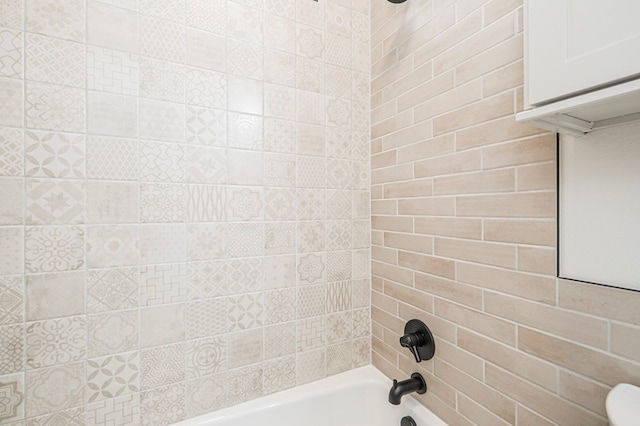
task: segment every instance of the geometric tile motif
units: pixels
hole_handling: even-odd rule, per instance
[[[325,221],[299,221],[297,225],[297,253],[303,253],[323,251],[325,247]]]
[[[295,319],[296,308],[295,289],[291,288],[286,288],[267,291],[265,296],[266,298],[266,324],[273,324],[291,321]]]
[[[352,123],[353,129],[358,130],[364,131],[368,130],[369,122],[368,104],[364,102],[358,101],[352,101]]]
[[[352,240],[353,248],[368,248],[370,245],[370,233],[371,228],[370,221],[367,220],[361,221],[362,220],[352,221]]]
[[[232,40],[229,40],[227,59],[228,72],[232,74],[248,77],[260,80],[263,78],[263,54],[262,47],[255,44]]]
[[[0,176],[22,176],[23,174],[24,163],[23,150],[23,131],[20,129],[5,127],[0,127]]]
[[[350,281],[338,281],[328,283],[327,302],[327,308],[328,312],[335,312],[344,311],[350,309],[351,303],[351,285]]]
[[[245,221],[254,220],[262,220],[263,214],[263,209],[262,194],[260,189],[256,190],[244,187],[246,188],[233,188],[232,191],[231,197],[228,204],[229,208],[229,215],[231,220],[241,220]]]
[[[87,281],[87,304],[88,312],[94,313],[121,309],[138,308],[138,273],[137,268],[111,268],[102,270],[89,270]]]
[[[295,156],[291,155],[284,155],[280,153],[274,154],[265,153],[264,162],[264,173],[265,185],[272,186],[283,186],[294,187],[295,185],[296,171],[296,165]]]
[[[154,426],[170,424],[182,420],[186,417],[185,402],[185,387],[183,383],[179,383],[160,388],[141,392],[140,397],[140,414],[142,426]]]
[[[350,39],[331,34],[327,34],[326,39],[326,59],[327,63],[350,69],[351,65],[351,43]]]
[[[370,154],[370,141],[368,132],[358,131],[354,131],[352,134],[352,158],[356,160],[364,161],[368,159]]]
[[[296,327],[296,344],[297,352],[301,352],[321,348],[325,346],[325,319],[324,315],[319,317],[309,318],[297,322]]]
[[[232,38],[250,42],[260,45],[263,45],[263,11],[254,9],[230,1],[227,6],[227,35]]]
[[[361,190],[368,190],[370,185],[370,171],[369,162],[354,161],[352,166],[353,170],[353,188]]]
[[[370,279],[358,279],[352,281],[351,298],[351,302],[352,308],[366,307],[370,305],[370,301],[371,287]]]
[[[370,212],[370,191],[352,191],[352,199],[353,203],[352,208],[353,209],[352,214],[352,219],[369,219],[371,215]],[[368,247],[369,243],[365,246]]]
[[[187,409],[190,416],[195,416],[211,412],[226,406],[226,379],[224,374],[219,374],[214,376],[208,376],[187,382]]]
[[[296,56],[291,54],[272,49],[264,49],[264,78],[265,82],[280,84],[291,87],[296,87]]]
[[[89,357],[95,357],[135,350],[138,348],[138,311],[134,310],[120,311],[104,314],[88,316],[89,325],[88,328],[88,341]]]
[[[297,215],[300,220],[322,219],[326,219],[326,208],[325,191],[316,189],[306,189],[298,188],[296,192],[296,198],[298,210]]]
[[[295,253],[296,240],[295,236],[296,230],[296,226],[295,222],[289,222],[287,223],[267,223],[265,226],[265,254],[280,254]]]
[[[290,19],[295,19],[296,15],[295,6],[295,0],[265,0],[265,11]]]
[[[326,272],[325,269],[324,255],[320,255],[312,253],[311,254],[300,256],[298,260],[297,273],[298,271],[298,281],[302,282],[313,283],[324,278]]]
[[[327,294],[327,290],[326,285],[315,285],[311,286],[299,287],[297,293],[297,318],[306,318],[326,314]]]
[[[227,142],[227,136],[226,132],[227,124],[227,117],[225,111],[215,110],[206,108],[202,108],[194,106],[187,106],[186,126],[187,134],[187,143],[212,146],[226,146]]]
[[[190,224],[187,227],[187,256],[189,260],[213,260],[226,257],[225,252],[227,237],[226,227],[224,224],[208,223]]]
[[[140,96],[144,97],[177,102],[184,102],[185,74],[185,66],[147,58],[140,58],[139,65],[139,72]]]
[[[350,191],[344,191],[336,190],[328,192],[326,204],[328,211],[328,219],[351,219],[351,209],[352,203]]]
[[[143,15],[140,22],[140,53],[143,55],[178,63],[185,63],[186,28],[180,25]]]
[[[187,163],[187,178],[188,182],[212,184],[213,183],[224,183],[226,179],[227,169],[227,151],[223,148],[216,148],[205,146],[188,146]]]
[[[325,89],[325,71],[323,62],[302,57],[298,57],[297,64],[298,64],[297,71],[297,88],[303,90],[319,93],[322,93]]]
[[[294,255],[289,256],[273,256],[264,258],[264,276],[263,281],[265,289],[271,289],[295,286],[296,280],[296,260]]]
[[[211,32],[218,34],[226,34],[226,26],[227,8],[225,0],[187,0],[187,20],[188,26]]]
[[[353,176],[352,163],[350,160],[328,159],[327,162],[327,188],[347,189],[351,189],[353,181]]]
[[[19,127],[23,126],[23,80],[0,78],[0,124],[5,125]]]
[[[117,398],[103,400],[89,404],[87,408],[87,424],[90,426],[135,426],[140,424],[139,417],[140,406],[139,401],[139,394],[135,394],[127,395]]]
[[[351,251],[333,251],[327,253],[327,280],[330,282],[351,279],[352,275],[352,255]]]
[[[352,38],[356,41],[363,43],[368,43],[370,38],[370,34],[369,23],[370,21],[368,16],[362,13],[358,13],[353,10],[351,16]]]
[[[4,276],[0,277],[0,325],[12,324],[15,323],[22,322],[23,320],[24,289],[23,276],[17,275],[13,276]]]
[[[87,249],[87,261],[89,267],[107,267],[131,265],[137,264],[139,256],[139,238],[137,226],[104,225],[106,226],[92,226],[88,227]]]
[[[85,102],[86,92],[82,89],[39,83],[28,83],[25,102],[26,122],[28,127],[38,129],[77,132],[84,132],[86,125]]]
[[[365,338],[355,339],[352,342],[352,367],[354,368],[369,364],[371,361],[371,340],[370,336]]]
[[[23,228],[18,226],[13,227],[6,227],[0,228],[0,273],[5,274],[24,273],[24,237]]]
[[[140,306],[148,306],[186,301],[186,266],[183,264],[165,264],[159,265],[141,266],[139,278],[140,288]]]
[[[65,410],[42,416],[29,418],[27,422],[27,426],[56,426],[60,425],[69,426],[85,426],[85,412],[84,407],[72,408],[74,409]]]
[[[142,142],[140,149],[140,178],[146,181],[168,181],[179,182],[184,180],[185,166],[185,158],[184,147],[177,144],[173,144],[150,142]]]
[[[352,254],[352,278],[367,278],[371,276],[371,258],[369,249],[365,249],[361,250],[354,250]]]
[[[320,157],[300,156],[298,157],[297,180],[298,187],[317,188],[325,188],[326,164],[325,159]]]
[[[298,46],[298,54],[310,58],[315,58],[322,59],[324,52],[324,35],[323,33],[312,28],[304,27],[299,25],[296,38]]]
[[[31,416],[35,416],[50,413],[84,404],[85,398],[86,371],[84,361],[72,364],[61,365],[54,367],[28,371],[26,375],[27,383],[27,410]],[[64,422],[52,424],[78,424],[74,422],[68,423]]]
[[[139,381],[138,352],[131,352],[102,358],[90,359],[87,363],[87,376],[88,380],[87,384],[88,402],[99,401],[139,391]]]
[[[87,89],[91,90],[102,91],[134,96],[138,96],[139,78],[139,63],[138,56],[130,53],[116,51],[100,47],[87,45]]]
[[[87,143],[87,178],[123,180],[137,180],[138,156],[138,150],[137,141],[128,139],[104,136],[89,136]]]
[[[308,351],[297,354],[296,378],[296,382],[298,385],[321,379],[326,376],[326,353],[325,349],[318,349],[316,350]]]
[[[326,330],[327,344],[333,344],[349,340],[352,336],[352,316],[350,311],[345,311],[343,312],[335,313],[327,315],[326,322]]]
[[[227,217],[226,212],[226,200],[227,196],[226,192],[227,188],[224,186],[202,185],[188,185],[187,218],[189,222],[202,222],[225,221]]]
[[[264,378],[263,385],[265,394],[269,394],[275,392],[295,386],[296,382],[296,360],[294,355],[278,359],[264,363]]]
[[[148,223],[173,222],[183,222],[186,216],[187,190],[186,185],[140,183],[140,221]]]
[[[328,127],[326,129],[326,136],[325,138],[326,142],[327,156],[333,158],[351,159],[352,141],[352,133],[350,130]]]
[[[0,378],[0,401],[2,402],[0,405],[0,423],[3,424],[24,419],[24,408],[25,398],[24,379],[22,374],[15,374]],[[0,2],[0,8],[2,5]],[[18,425],[18,423],[13,424]]]
[[[327,65],[326,68],[327,77],[326,88],[326,94],[330,96],[349,98],[351,97],[351,71],[343,68]]]
[[[261,116],[257,116],[245,114],[229,113],[228,125],[229,129],[228,140],[228,146],[236,148],[241,148],[257,150],[261,150],[263,146],[264,120]],[[260,99],[259,103],[263,102]]]
[[[352,346],[350,341],[339,344],[330,346],[327,349],[327,374],[330,375],[337,374],[348,370],[351,368],[352,352]]]
[[[326,235],[327,239],[327,250],[351,249],[352,233],[352,221],[329,221],[327,224],[327,231]]]
[[[186,95],[186,104],[219,109],[226,109],[227,86],[226,75],[221,73],[193,68],[189,68],[187,72]]]
[[[4,29],[0,29],[0,76],[15,78],[22,78],[23,58],[24,59],[22,34],[21,32]],[[1,12],[4,13],[4,9],[0,9]]]
[[[0,0],[0,26],[10,28],[18,29],[22,29],[23,21],[23,3],[25,3],[21,1],[9,0]]]
[[[367,308],[357,309],[353,310],[353,337],[366,337],[370,335],[371,321],[371,317],[370,308],[366,307]]]
[[[227,262],[226,264],[228,279],[228,294],[238,294],[254,292],[262,290],[263,274],[263,263],[261,258],[249,258],[247,259],[234,259]]]
[[[85,190],[83,181],[60,180],[49,179],[51,180],[28,179],[26,188],[27,194],[27,203],[26,207],[27,211],[26,220],[26,224],[49,224],[72,223],[84,223],[84,192]]]
[[[265,118],[264,125],[264,145],[265,151],[295,153],[296,133],[296,123],[293,121],[283,120],[272,118]]]
[[[141,381],[141,389],[147,389],[166,385],[184,380],[185,348],[184,343],[157,347],[141,351],[140,367]]]
[[[228,311],[229,325],[228,330],[233,331],[242,330],[259,327],[262,327],[264,323],[263,319],[264,315],[264,302],[263,293],[251,293],[227,298],[228,302]]]
[[[157,17],[162,19],[169,20],[184,24],[185,18],[185,2],[182,0],[140,0],[140,5],[139,7],[140,13]]]
[[[293,189],[283,188],[265,188],[265,220],[295,220],[295,193]]]
[[[76,361],[84,359],[86,355],[86,326],[84,317],[67,317],[29,323],[26,331],[27,337],[27,367],[32,368],[37,368]]]
[[[224,333],[226,331],[227,317],[226,299],[222,297],[217,298],[200,300],[187,303],[187,313],[186,319],[187,323],[187,339],[192,339],[217,335]]]
[[[188,296],[190,300],[194,300],[219,296],[226,295],[228,286],[226,262],[216,261],[210,261],[206,262],[194,262],[188,264],[187,277]]]
[[[75,226],[67,227],[62,227],[58,226],[52,227],[27,227],[25,237],[25,267],[28,272],[48,272],[80,269],[84,265],[85,247],[85,232],[83,228]]]
[[[263,388],[263,371],[261,365],[257,365],[234,370],[227,375],[228,393],[227,400],[230,405],[236,404],[262,396]]]
[[[227,257],[249,257],[260,256],[264,254],[266,242],[264,223],[231,223],[228,227],[228,240]]]
[[[185,106],[182,104],[171,103],[144,98],[140,98],[139,103],[139,135],[142,139],[177,141],[183,142],[185,135]]]
[[[28,31],[71,40],[81,41],[85,41],[85,2],[82,0],[66,0],[63,2],[48,0],[27,1],[26,16],[26,27]]]
[[[191,341],[187,343],[187,360],[186,379],[188,380],[222,371],[225,369],[227,357],[226,341],[221,337],[212,337],[206,339]]]
[[[280,357],[286,355],[295,353],[296,347],[296,322],[289,322],[267,327],[264,328],[264,360]]]
[[[24,328],[22,324],[18,324],[0,327],[0,375],[17,372],[24,369],[23,361],[24,353]]]
[[[352,53],[351,66],[354,71],[359,71],[367,74],[370,70],[370,54],[369,43],[361,43],[353,40],[352,45]]]
[[[26,79],[31,80],[84,88],[85,84],[85,45],[73,42],[35,34],[27,34],[26,47]]]
[[[84,135],[77,134],[44,132],[27,130],[26,135],[25,164],[25,171],[27,176],[66,178],[75,177],[84,178],[85,148],[85,142]]]

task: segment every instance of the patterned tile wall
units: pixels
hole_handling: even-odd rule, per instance
[[[0,337],[0,425],[161,425],[178,421],[369,363],[370,358],[369,21],[367,0],[0,0]]]

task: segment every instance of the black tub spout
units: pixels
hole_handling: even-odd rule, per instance
[[[422,375],[416,372],[411,375],[411,378],[400,382],[394,379],[389,394],[389,402],[394,405],[399,405],[403,396],[410,393],[415,392],[419,394],[423,394],[426,392],[427,388],[426,382],[422,376]]]

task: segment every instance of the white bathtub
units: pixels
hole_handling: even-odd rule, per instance
[[[416,422],[417,426],[447,426],[444,422],[410,396],[404,396],[399,407],[388,403],[388,393],[392,382],[373,366],[366,366],[318,381],[283,391],[175,424],[175,426],[353,426],[399,426],[402,416],[411,416]],[[405,376],[396,378],[404,381]]]

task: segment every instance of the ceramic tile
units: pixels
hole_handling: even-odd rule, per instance
[[[30,82],[27,86],[26,94],[25,109],[27,127],[38,129],[77,132],[83,133],[86,127],[85,98],[85,93],[82,89],[40,83]]]
[[[228,290],[229,282],[227,274],[227,262],[223,261],[207,261],[203,262],[189,262],[187,269],[187,278],[188,296],[189,300],[194,300],[220,296],[228,294]]]
[[[0,224],[5,225],[18,225],[23,223],[24,197],[25,199],[24,188],[24,180],[19,178],[4,178],[0,180],[0,196],[4,203],[0,207]]]
[[[186,11],[185,2],[181,0],[163,0],[159,1],[155,0],[140,0],[139,9],[140,13],[147,14],[155,17],[180,23],[184,23],[186,18]]]
[[[27,323],[26,334],[26,343],[27,367],[32,369],[83,360],[86,356],[86,323],[84,317],[68,317]]]
[[[230,257],[240,257],[261,256],[264,252],[265,242],[264,225],[261,223],[242,223],[238,224],[230,224],[228,227],[228,236],[227,255]]]
[[[126,180],[137,180],[138,176],[138,146],[136,140],[112,137],[94,136],[89,136],[86,145],[86,174],[88,178],[101,179]]]
[[[232,371],[227,375],[228,387],[227,401],[229,405],[233,405],[262,396],[263,392],[262,383],[263,371],[260,366],[253,366]]]
[[[295,190],[291,188],[266,188],[264,193],[265,207],[265,220],[291,220],[295,219],[296,210],[294,205],[295,201]]]
[[[228,287],[227,285],[228,294],[233,295],[260,291],[263,289],[264,269],[264,264],[261,258],[250,258],[246,259],[234,259],[226,261],[226,267],[228,278]]]
[[[88,2],[87,7],[87,40],[90,45],[98,46],[110,49],[138,54],[140,45],[140,27],[138,14],[133,11],[122,8],[120,3],[127,1],[131,2],[132,0],[118,0],[119,4],[113,4],[113,1],[99,3],[97,2]],[[134,9],[137,9],[137,4],[137,0],[133,0],[136,2]]]
[[[228,244],[228,238],[226,225],[222,224],[189,224],[187,227],[187,256],[190,261],[199,260],[213,260],[226,257],[226,248]]]
[[[54,224],[77,223],[84,223],[85,219],[85,213],[84,209],[85,201],[85,187],[83,181],[64,180],[54,179],[27,179],[26,186],[26,224]]]
[[[325,29],[326,5],[327,4],[318,2],[316,3],[310,3],[303,0],[295,0],[296,21],[297,21],[306,25],[310,25],[320,29]]]
[[[326,374],[326,352],[323,348],[317,350],[313,350],[300,353],[297,355],[296,376],[296,384],[299,385],[324,378]]]
[[[183,303],[179,304],[163,305],[154,307],[146,308],[140,310],[140,347],[145,348],[185,341],[185,307]]]
[[[85,157],[85,140],[83,135],[66,133],[57,133],[28,130],[26,134],[25,161],[25,172],[29,176],[60,178],[83,178],[85,173],[84,163]]]
[[[326,244],[327,249],[330,250],[350,249],[352,244],[352,222],[348,221],[331,221],[327,223]]]
[[[84,279],[84,274],[79,271],[75,272],[55,273],[32,275],[27,275],[26,280],[26,319],[29,321],[85,314]]]
[[[3,125],[19,127],[23,125],[23,108],[22,106],[24,101],[23,88],[23,82],[19,80],[4,78],[0,78],[0,125]]]
[[[336,98],[328,98],[326,105],[326,121],[327,125],[345,128],[349,128],[351,124],[351,102],[348,100]]]
[[[218,336],[204,339],[189,341],[187,344],[187,353],[186,357],[187,361],[186,374],[187,380],[206,376],[226,370],[227,353],[226,340],[222,337]]]
[[[264,169],[263,156],[262,152],[258,152],[236,149],[229,149],[227,152],[227,174],[227,183],[241,185],[262,185],[264,178]]]
[[[227,341],[228,345],[227,350],[228,354],[227,361],[227,368],[231,370],[239,367],[243,367],[260,362],[263,356],[263,347],[264,345],[262,329],[253,329],[227,334]]]
[[[191,222],[203,222],[224,221],[227,217],[227,188],[223,186],[205,185],[188,185],[187,212],[187,219]]]
[[[353,351],[351,342],[345,342],[338,344],[329,346],[326,351],[327,373],[329,375],[337,374],[348,370],[351,368]]]
[[[260,116],[230,112],[228,118],[229,131],[228,136],[228,143],[230,147],[237,148],[255,150],[261,150],[263,147],[263,136],[264,118]],[[262,101],[260,98],[260,105],[262,105]]]
[[[192,106],[188,106],[186,117],[186,139],[187,143],[199,145],[220,146],[227,146],[227,112],[220,110],[216,110]]]
[[[296,55],[272,49],[264,48],[264,78],[265,82],[284,85],[290,87],[296,87]]]
[[[82,44],[36,34],[27,34],[26,41],[26,78],[30,80],[83,88],[85,87],[85,46]]]
[[[299,219],[303,220],[322,219],[326,219],[326,195],[324,190],[312,189],[296,189],[297,214]]]
[[[295,20],[289,19],[268,13],[265,13],[265,28],[268,28],[264,36],[264,46],[281,50],[295,54],[296,44],[295,36],[296,34]]]
[[[140,218],[141,222],[151,223],[170,222],[182,222],[186,220],[186,207],[188,194],[186,185],[182,184],[146,183],[140,183]]]
[[[182,142],[185,138],[185,109],[184,105],[170,103],[145,99],[140,99],[139,104],[139,134],[141,138],[170,141],[177,141]]]
[[[228,204],[228,216],[230,220],[239,221],[264,220],[264,207],[263,194],[260,188],[244,187],[234,187],[230,189]]]
[[[99,358],[89,359],[87,362],[87,396],[89,404],[94,402],[101,401],[134,393],[139,391],[140,372],[138,352],[130,352]]]
[[[105,48],[101,47],[88,45],[86,55],[87,77],[86,85],[88,90],[102,91],[131,96],[137,96],[139,92],[140,76],[140,65],[138,56],[134,54]]]
[[[25,267],[28,272],[46,272],[72,270],[80,269],[84,266],[85,246],[85,232],[83,228],[78,226],[48,226],[46,227],[27,227],[25,234]]]
[[[3,406],[0,412],[0,418],[2,422],[9,424],[20,425],[25,423],[19,422],[25,418],[25,381],[23,372],[22,373],[0,376],[0,392],[3,396]]]
[[[271,13],[290,19],[295,19],[296,15],[295,8],[296,0],[265,0],[264,7],[267,12]]]
[[[223,37],[203,31],[192,28],[187,28],[187,64],[196,67],[215,71],[226,72],[227,40]]]
[[[345,189],[351,189],[354,182],[354,170],[353,163],[349,160],[327,159],[327,180],[326,185],[328,188]]]
[[[264,149],[267,151],[290,153],[294,153],[296,144],[296,126],[294,121],[290,121],[272,118],[265,118],[264,123]]]
[[[189,26],[213,33],[225,35],[226,33],[227,2],[223,0],[187,0],[187,22]]]
[[[296,298],[297,302],[297,318],[304,318],[315,317],[326,313],[327,292],[326,285],[320,284],[322,285],[315,285],[299,287],[297,290],[297,294]]]
[[[268,394],[293,387],[296,383],[296,360],[294,355],[264,362],[263,379],[264,393]]]
[[[299,89],[317,93],[324,93],[326,85],[325,64],[320,60],[311,59],[299,56],[297,62],[296,87]]]
[[[266,327],[264,329],[264,356],[265,360],[276,358],[287,355],[296,353],[296,322],[289,322]]]
[[[342,311],[344,312],[333,313],[326,316],[326,322],[327,344],[334,344],[344,342],[350,340],[352,336],[352,331],[353,325],[351,311]]]
[[[184,365],[185,353],[185,347],[184,343],[180,343],[170,345],[157,347],[140,351],[140,383],[141,389],[155,388],[183,381],[185,377],[185,369]]]
[[[184,224],[164,224],[160,225],[144,225],[140,227],[140,262],[146,264],[150,264],[185,261],[187,256],[187,238]]]
[[[24,254],[24,232],[22,227],[0,227],[0,274],[12,274],[23,273],[25,269]]]
[[[88,336],[87,345],[89,357],[96,357],[130,351],[138,349],[138,313],[134,310],[127,311],[118,311],[96,315],[89,315],[87,321],[87,332]]]
[[[190,415],[199,415],[211,412],[224,407],[226,403],[226,381],[223,374],[218,375],[209,376],[193,380],[187,382],[187,408]]]
[[[24,1],[6,0],[2,0],[0,3],[0,7],[2,10],[2,14],[0,14],[0,26],[10,28],[21,30],[23,29],[23,21],[24,23],[23,15]]]
[[[303,155],[322,156],[322,157],[326,155],[326,142],[325,138],[326,130],[324,126],[302,123],[298,123],[297,130],[298,134],[296,150],[298,154]]]
[[[296,38],[297,42],[297,54],[312,59],[316,59],[320,60],[324,59],[325,43],[325,38],[324,33],[313,28],[298,24],[297,27],[297,34]]]
[[[28,0],[26,3],[26,27],[28,31],[81,42],[85,40],[85,2],[78,0],[71,0],[67,2],[61,3],[50,0]]]
[[[141,425],[148,426],[153,426],[163,424],[170,424],[182,420],[186,417],[185,402],[185,387],[184,382],[142,392],[140,395],[140,407]]]
[[[77,407],[48,414],[41,416],[29,418],[27,422],[27,426],[48,426],[60,424],[64,424],[66,426],[81,426],[85,425],[85,411],[84,407]]]
[[[40,415],[72,407],[76,407],[84,403],[86,382],[85,373],[85,366],[84,362],[80,362],[30,371],[26,372],[26,386],[27,412],[32,416]],[[63,382],[66,386],[59,386]]]
[[[144,15],[140,17],[140,51],[141,55],[178,63],[184,63],[186,58],[185,52],[186,42],[186,29],[184,26],[152,17]]]
[[[138,270],[134,267],[127,268],[115,268],[95,270],[89,270],[87,274],[87,306],[88,312],[95,313],[99,312],[133,308],[138,307]]]
[[[324,254],[310,253],[311,254],[299,255],[298,261],[296,269],[297,271],[298,282],[311,284],[317,282],[326,280],[326,262]]]
[[[142,57],[139,61],[139,95],[143,97],[182,103],[185,98],[186,72],[185,66],[173,63]]]
[[[138,227],[135,225],[104,225],[102,226],[92,226],[88,227],[87,246],[87,262],[88,266],[94,268],[135,265],[138,261],[139,257],[139,238]]]
[[[149,142],[143,142],[140,146],[140,161],[139,170],[141,179],[146,181],[175,182],[183,182],[185,179],[185,150],[184,146],[177,144]]]
[[[187,181],[195,183],[206,183],[211,184],[227,182],[228,158],[228,151],[223,148],[217,148],[205,146],[189,146],[187,149]]]
[[[23,310],[25,301],[24,279],[22,276],[14,275],[0,277],[0,325],[5,325],[23,322],[24,318]]]
[[[227,35],[233,38],[257,44],[263,44],[263,14],[262,12],[231,1],[227,2]]]
[[[256,44],[251,43],[238,40],[229,40],[228,44],[227,59],[227,71],[231,74],[257,79],[262,79],[264,74],[263,59],[264,52],[262,47]]]
[[[139,270],[140,306],[148,306],[181,302],[185,301],[187,292],[186,283],[186,266],[183,264],[166,264],[162,265],[153,265],[141,266]]]
[[[23,78],[24,52],[23,32],[15,31],[7,29],[0,29],[0,76],[12,78]]]
[[[223,334],[227,328],[227,303],[225,297],[217,297],[219,298],[204,299],[187,303],[186,308],[187,313],[186,326],[188,339],[193,339],[218,335]]]
[[[13,325],[0,326],[0,374],[7,374],[17,372],[24,370],[24,348],[25,330],[23,324],[15,324]]]
[[[23,176],[24,151],[23,142],[24,138],[22,130],[8,127],[0,127],[0,176]]]
[[[320,348],[325,345],[326,337],[325,317],[321,316],[320,317],[310,318],[298,321],[296,324],[296,344],[297,352],[302,352]]]
[[[288,223],[267,223],[265,226],[265,254],[271,255],[280,254],[295,253],[296,237],[296,228],[295,223],[290,222]]]
[[[260,327],[264,325],[264,295],[261,293],[251,293],[227,298],[227,304],[229,324],[228,331],[234,331]]]
[[[274,324],[292,321],[295,319],[296,299],[295,290],[292,288],[284,288],[280,289],[270,290],[265,293],[266,321],[267,324]]]
[[[139,400],[139,394],[136,393],[116,398],[111,398],[88,404],[87,409],[87,416],[86,421],[88,425],[95,426],[106,426],[114,424],[125,426],[134,426],[139,424],[140,407]]]
[[[194,68],[187,69],[186,90],[186,103],[190,105],[194,105],[211,108],[224,109],[227,107],[227,79],[225,74],[213,71],[205,70]]]
[[[139,188],[137,184],[133,182],[116,182],[88,181],[87,184],[86,219],[87,223],[130,223],[137,222],[138,218],[138,210]]]

